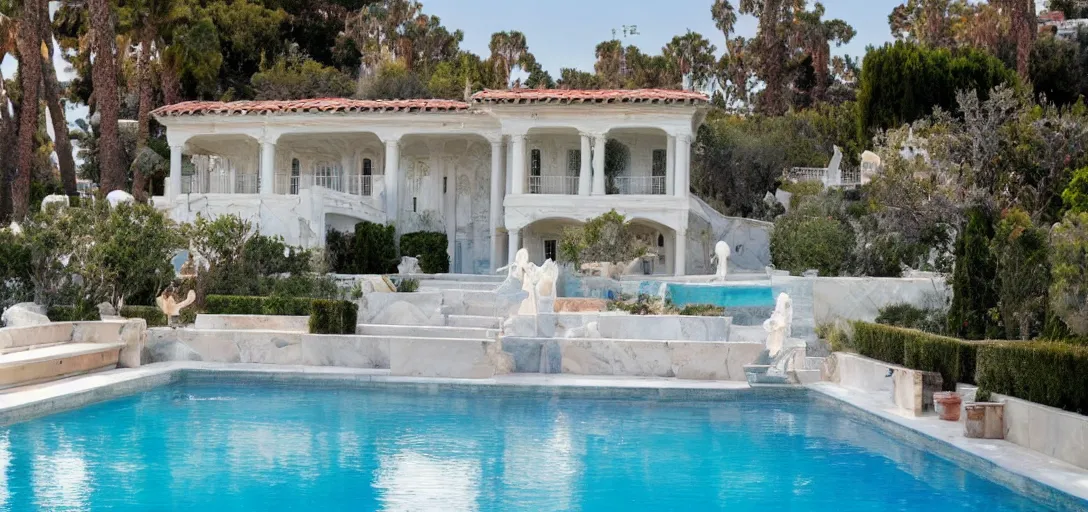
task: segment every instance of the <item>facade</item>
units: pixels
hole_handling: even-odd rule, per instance
[[[468,103],[445,100],[400,100],[380,101],[337,99],[286,101],[188,102],[160,108],[153,113],[166,128],[172,156],[165,197],[155,197],[155,204],[180,221],[231,213],[250,219],[263,233],[283,236],[289,244],[322,246],[327,230],[350,231],[358,221],[393,222],[401,233],[424,230],[447,232],[453,273],[487,273],[507,263],[519,247],[526,247],[534,263],[555,257],[562,229],[615,209],[632,220],[635,230],[657,256],[653,273],[685,275],[690,210],[689,183],[692,139],[707,110],[704,94],[673,90],[521,90],[477,92]]]

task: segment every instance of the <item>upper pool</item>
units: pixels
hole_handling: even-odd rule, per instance
[[[893,510],[988,511],[1036,511],[1049,509],[940,457],[901,443],[874,426],[801,393],[777,394],[749,393],[716,401],[648,401],[632,399],[560,398],[528,393],[474,392],[431,388],[428,393],[393,387],[324,389],[189,383],[176,385],[0,429],[0,510],[267,510],[614,511],[708,510],[889,511]]]
[[[690,304],[708,304],[730,308],[735,307],[774,307],[775,301],[771,286],[674,283],[668,283],[666,289],[667,295],[673,303],[681,307]]]

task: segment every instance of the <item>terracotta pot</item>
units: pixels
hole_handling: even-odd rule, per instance
[[[940,406],[940,419],[947,421],[959,421],[961,414],[961,410],[962,398],[960,394],[955,392],[936,392],[934,395],[934,403]]]

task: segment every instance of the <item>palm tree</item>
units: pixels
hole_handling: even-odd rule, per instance
[[[624,50],[619,40],[612,40],[599,43],[596,48],[596,56],[597,60],[594,66],[601,88],[620,88],[624,82],[626,77],[624,61],[625,59]]]
[[[119,101],[116,66],[116,53],[114,48],[116,41],[113,17],[108,0],[86,0],[91,18],[92,44],[95,57],[92,67],[92,77],[94,88],[95,113],[99,118],[99,160],[101,167],[101,177],[100,190],[104,193],[124,189],[126,182],[118,130]]]
[[[711,8],[711,14],[716,26],[723,34],[728,42],[734,30],[737,19],[737,13],[733,6],[729,0],[715,0]]]
[[[40,5],[40,36],[43,42],[42,63],[42,71],[43,85],[42,94],[47,104],[51,122],[54,130],[54,144],[62,186],[66,195],[72,196],[77,195],[75,169],[75,162],[66,117],[65,105],[61,101],[62,91],[53,61],[53,39],[47,1],[42,1]]]
[[[772,115],[782,114],[786,109],[785,98],[786,79],[784,65],[787,54],[785,40],[784,13],[787,9],[782,0],[763,0],[761,9],[757,11],[758,5],[754,0],[748,0],[741,3],[741,13],[759,15],[758,33],[753,46],[754,56],[759,64],[759,74],[764,83],[764,88],[760,102],[760,108],[766,113]]]
[[[703,89],[709,83],[716,60],[714,54],[717,48],[700,34],[689,30],[685,35],[675,37],[661,50],[680,77],[690,77],[692,89]]]
[[[16,45],[20,56],[19,63],[19,73],[22,97],[19,109],[19,123],[17,143],[17,168],[11,191],[13,217],[19,221],[29,213],[29,194],[32,169],[35,156],[35,135],[38,128],[38,108],[39,86],[41,79],[41,59],[37,57],[41,51],[41,42],[39,25],[40,5],[45,0],[23,0],[16,32]]]
[[[0,1],[0,64],[8,54],[14,54],[16,50],[16,42],[17,22],[7,14],[14,13],[15,7],[10,0]],[[16,123],[12,118],[8,108],[9,101],[2,72],[0,72],[0,147],[11,148],[15,146],[14,141],[17,131]],[[15,159],[10,158],[0,158],[0,222],[5,226],[11,213],[11,181],[14,175]]]
[[[493,33],[489,46],[491,53],[491,60],[499,77],[506,86],[510,86],[510,79],[513,68],[518,67],[522,69],[528,69],[530,64],[536,61],[529,52],[525,35],[518,31]]]

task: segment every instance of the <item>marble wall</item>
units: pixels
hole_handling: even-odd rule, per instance
[[[1006,440],[1088,470],[1088,417],[1016,398],[998,394],[991,394],[991,401],[1004,403],[1005,435]]]
[[[226,329],[237,330],[255,330],[278,331],[309,332],[309,316],[257,315],[215,315],[214,314],[198,314],[194,325],[195,329],[214,330]]]
[[[941,376],[933,372],[926,372],[904,368],[854,354],[836,352],[826,359],[822,372],[822,380],[833,382],[846,387],[886,397],[889,402],[902,411],[917,416],[933,410],[933,393],[941,391],[942,385]]]
[[[561,355],[561,373],[584,375],[610,375],[668,377],[701,380],[721,380],[744,381],[745,377],[743,366],[755,362],[765,347],[760,343],[716,343],[710,342],[562,339],[557,341]]]

